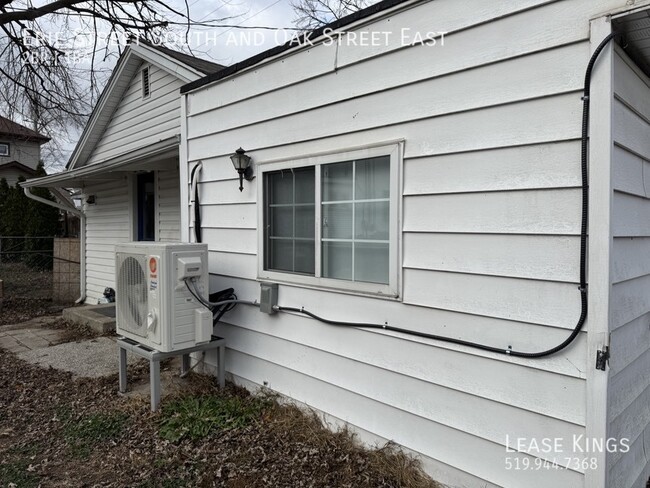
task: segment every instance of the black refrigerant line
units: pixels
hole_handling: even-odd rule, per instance
[[[276,306],[276,310],[280,311],[301,313],[319,321],[335,326],[348,327],[359,327],[371,329],[379,329],[466,346],[486,351],[524,358],[539,358],[551,355],[560,351],[572,343],[581,331],[587,316],[588,305],[586,275],[586,258],[588,211],[589,202],[588,197],[588,141],[590,97],[590,86],[592,71],[596,61],[601,52],[606,46],[618,33],[612,31],[597,47],[591,57],[586,69],[583,96],[583,106],[581,148],[582,191],[582,210],[580,244],[580,280],[578,289],[581,297],[581,314],[575,327],[567,339],[553,348],[538,352],[525,352],[512,350],[510,346],[506,349],[454,338],[410,330],[385,324],[345,322],[327,319],[319,316],[303,308]]]
[[[199,243],[203,242],[202,241],[201,214],[200,209],[198,182],[195,186],[194,199],[194,216],[195,220],[194,224],[195,242]],[[190,182],[194,182],[194,177],[197,170],[200,166],[200,164],[196,164],[193,168],[190,175]]]

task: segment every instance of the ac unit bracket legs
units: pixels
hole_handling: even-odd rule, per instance
[[[226,339],[213,336],[211,341],[189,348],[168,352],[161,352],[142,345],[133,340],[122,337],[118,338],[117,343],[119,350],[119,391],[124,394],[127,390],[127,350],[150,361],[150,368],[151,411],[156,411],[160,404],[161,393],[160,370],[160,361],[170,357],[182,356],[181,376],[189,372],[190,362],[190,354],[194,352],[205,351],[216,349],[218,366],[217,374],[219,387],[225,388],[225,353]]]

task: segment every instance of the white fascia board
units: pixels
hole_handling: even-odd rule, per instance
[[[114,158],[90,165],[68,170],[58,173],[37,178],[33,178],[19,184],[22,188],[41,187],[52,187],[56,188],[67,187],[79,187],[78,182],[81,180],[104,174],[108,175],[112,171],[120,170],[123,171],[128,171],[127,166],[142,162],[148,159],[165,154],[170,153],[177,154],[179,142],[179,138],[175,136],[151,145]]]

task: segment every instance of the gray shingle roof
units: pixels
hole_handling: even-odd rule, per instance
[[[225,68],[225,66],[209,61],[171,49],[161,45],[154,44],[148,41],[140,39],[135,41],[144,44],[169,56],[184,64],[193,68],[207,75],[210,74],[215,73]]]
[[[27,140],[43,142],[47,142],[51,139],[35,131],[10,120],[10,119],[0,116],[0,135],[8,136],[13,138]]]

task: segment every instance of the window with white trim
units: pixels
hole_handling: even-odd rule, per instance
[[[9,144],[7,143],[0,143],[0,156],[9,156]]]
[[[260,278],[393,296],[397,295],[398,264],[399,145],[390,145],[284,162],[261,164],[261,227],[264,231],[260,237],[262,253],[259,272]]]

